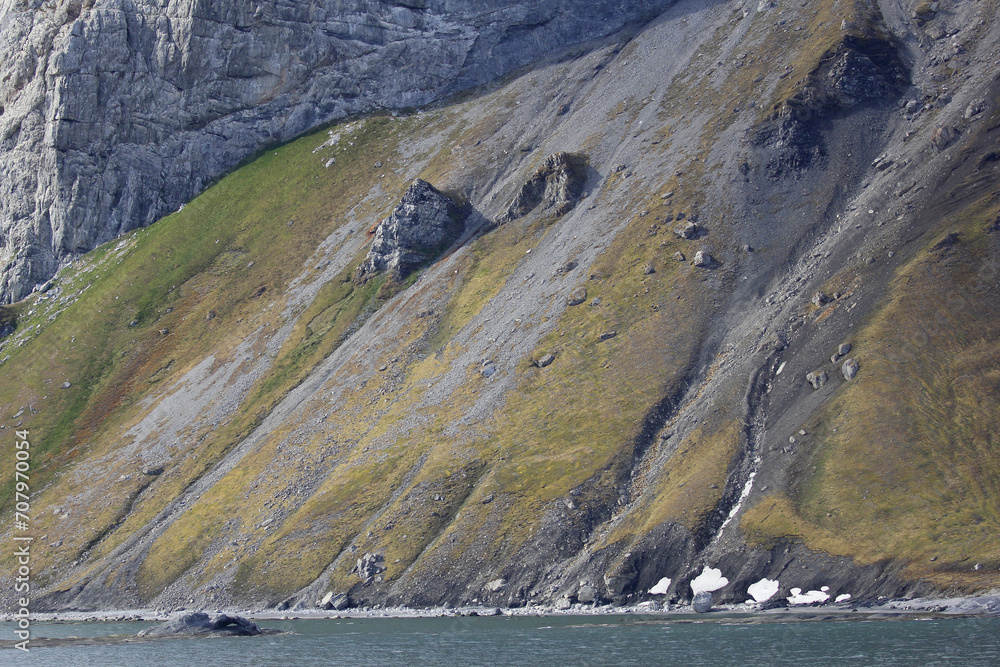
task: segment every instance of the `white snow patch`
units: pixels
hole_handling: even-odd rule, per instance
[[[648,593],[652,595],[662,595],[666,594],[671,583],[671,579],[663,576],[655,586],[649,589]]]
[[[775,375],[779,375],[784,370],[786,363],[787,362],[782,362],[779,366],[775,374]]]
[[[692,592],[696,594],[702,592],[711,592],[722,588],[728,584],[729,580],[723,576],[720,569],[712,568],[705,566],[701,574],[691,582],[691,586]]]
[[[791,588],[791,595],[787,598],[790,604],[808,604],[816,602],[824,602],[830,598],[828,592],[817,590],[813,590],[803,594],[801,588]]]
[[[852,595],[850,594],[845,594],[847,593],[839,595],[835,598],[835,602],[840,603],[838,602],[843,602],[848,600],[851,599]]]
[[[717,535],[720,535],[722,531],[732,520],[739,512],[743,503],[749,495],[752,489],[754,480],[758,470],[754,470],[749,476],[743,488],[740,496],[737,502],[731,510],[728,516],[719,529]],[[761,461],[760,457],[757,457],[754,462],[755,468],[758,467]]]
[[[748,587],[748,594],[752,596],[754,600],[759,603],[767,601],[777,593],[779,589],[779,581],[765,578]]]

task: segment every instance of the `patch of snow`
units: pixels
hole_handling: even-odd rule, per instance
[[[754,470],[749,476],[744,486],[740,496],[737,502],[731,510],[728,516],[719,529],[719,534],[728,525],[741,509],[743,503],[751,492],[754,480],[758,470]],[[755,468],[759,466],[761,457],[757,457],[754,462]]]
[[[719,590],[728,584],[729,580],[723,576],[720,569],[712,568],[705,566],[701,574],[691,582],[691,588],[693,593],[708,592]]]
[[[767,601],[777,593],[779,589],[779,581],[764,578],[748,587],[748,594],[752,596],[754,600],[759,603]]]
[[[671,583],[671,579],[663,576],[655,586],[649,589],[648,593],[652,595],[662,595],[666,594]]]
[[[835,602],[840,603],[838,602],[843,602],[848,600],[852,598],[851,594],[845,594],[847,593],[839,595],[835,598]]]
[[[816,602],[824,602],[828,600],[830,596],[827,592],[819,590],[813,590],[803,594],[801,588],[791,588],[791,595],[787,598],[790,604],[810,604]]]
[[[779,375],[784,370],[786,363],[787,362],[782,362],[779,366],[775,374],[775,375]]]

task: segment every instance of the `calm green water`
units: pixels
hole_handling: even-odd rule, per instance
[[[1000,618],[946,618],[881,621],[821,621],[751,624],[735,619],[731,622],[681,622],[653,617],[609,616],[603,617],[533,617],[263,621],[260,626],[292,631],[296,634],[245,638],[175,639],[124,645],[36,647],[28,654],[16,650],[0,649],[0,665],[88,667],[197,665],[201,666],[344,665],[359,666],[446,665],[682,665],[689,667],[704,665],[929,665],[933,664],[1000,665]],[[33,637],[91,637],[136,633],[150,623],[97,623],[51,624],[33,623]],[[0,623],[0,639],[12,638],[12,625]]]

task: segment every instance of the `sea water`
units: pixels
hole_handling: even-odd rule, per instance
[[[431,665],[440,666],[493,665],[675,665],[694,667],[702,665],[927,665],[931,664],[1000,665],[1000,618],[908,618],[901,620],[792,620],[766,623],[754,618],[721,618],[711,619],[625,615],[619,616],[479,617],[287,620],[259,621],[259,625],[289,632],[285,634],[250,637],[167,639],[135,643],[107,643],[92,645],[33,647],[29,653],[10,648],[0,649],[0,665],[96,667],[152,667],[181,665],[214,666],[335,665],[368,666]],[[31,627],[33,638],[132,636],[153,623],[35,623]],[[0,640],[13,637],[13,624],[0,624]]]

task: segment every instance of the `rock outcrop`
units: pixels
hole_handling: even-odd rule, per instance
[[[828,155],[822,132],[825,121],[834,115],[859,106],[891,102],[899,93],[906,79],[906,71],[897,53],[898,45],[877,27],[867,23],[845,27],[843,40],[825,53],[818,66],[801,79],[788,97],[775,105],[770,116],[757,126],[753,134],[755,143],[772,150],[766,166],[768,174],[773,177],[795,174]],[[793,73],[791,69],[786,69],[785,77]]]
[[[546,157],[539,168],[520,188],[505,212],[493,222],[498,225],[520,218],[539,207],[545,211],[551,211],[553,215],[559,216],[564,214],[572,208],[579,197],[586,180],[583,161],[580,157],[561,152]]]
[[[405,192],[400,202],[388,217],[377,226],[374,239],[366,259],[356,270],[355,282],[363,283],[378,273],[387,272],[392,280],[401,280],[414,269],[437,256],[460,235],[463,225],[460,212],[452,200],[425,181],[417,179]]]
[[[384,556],[379,553],[365,553],[362,557],[357,560],[354,570],[359,578],[366,582],[376,577],[386,570]]]
[[[127,231],[148,224],[178,208],[212,181],[264,146],[285,141],[321,123],[373,108],[409,108],[491,80],[557,49],[613,32],[630,22],[652,16],[672,1],[634,2],[563,0],[548,3],[418,0],[373,3],[362,0],[237,3],[187,0],[165,3],[148,0],[30,0],[0,4],[0,166],[0,303],[20,299],[71,259]]]
[[[220,614],[213,617],[203,612],[191,612],[182,615],[174,619],[141,631],[137,636],[147,637],[202,636],[208,635],[221,636],[251,636],[263,634],[262,629],[254,622],[243,617]]]

